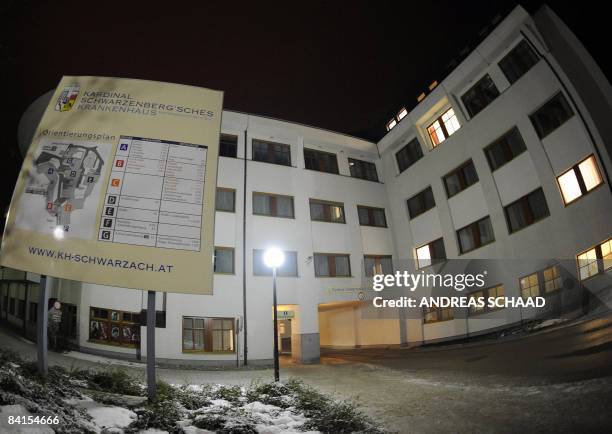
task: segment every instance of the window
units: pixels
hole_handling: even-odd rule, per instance
[[[424,323],[431,323],[452,320],[454,317],[454,315],[452,307],[438,308],[440,307],[428,307],[424,309]]]
[[[25,301],[20,299],[17,302],[17,318],[21,319],[25,319]]]
[[[443,180],[448,198],[453,196],[479,181],[478,175],[471,159],[456,169],[444,176]]]
[[[235,212],[235,189],[223,188],[218,187],[216,190],[216,210],[219,211],[231,212]]]
[[[365,206],[358,205],[357,207],[359,220],[359,225],[364,226],[387,227],[385,212],[384,208],[380,208]]]
[[[29,311],[28,318],[30,323],[36,323],[37,321],[37,313],[38,303],[36,302],[30,302],[29,305]]]
[[[565,172],[561,175],[557,177],[558,184],[561,191],[565,206],[576,200],[603,183],[603,180],[598,167],[595,157],[591,155]]]
[[[542,189],[538,188],[532,192],[512,203],[504,207],[509,234],[528,226],[550,215],[545,197]]]
[[[488,299],[491,298],[497,299],[498,298],[504,297],[504,286],[500,284],[486,289],[476,291],[469,294],[469,298],[478,300],[480,298],[484,298],[484,306],[472,305],[469,308],[469,314],[471,315],[480,313],[489,312],[501,309],[501,307],[488,307]]]
[[[514,128],[495,141],[484,149],[487,160],[492,171],[496,170],[527,150],[518,128],[514,127]]]
[[[453,108],[450,108],[445,112],[431,124],[426,128],[432,144],[434,148],[444,141],[460,128],[460,125]]]
[[[495,240],[493,230],[489,216],[486,217],[463,228],[457,231],[457,235],[461,254],[466,253],[484,245],[491,243]]]
[[[578,255],[577,258],[580,280],[584,280],[588,278],[612,268],[612,238]]]
[[[253,192],[253,214],[266,216],[290,218],[294,218],[294,206],[293,197],[291,196],[278,195],[265,193]]]
[[[307,169],[330,173],[337,174],[339,173],[338,168],[337,158],[336,154],[315,150],[304,148],[305,168]]]
[[[15,314],[15,298],[11,297],[9,300],[9,314],[14,316]]]
[[[234,320],[231,318],[212,318],[190,317],[183,317],[183,352],[234,352]]]
[[[259,161],[282,165],[291,166],[290,146],[286,144],[272,142],[254,139],[252,141],[252,147],[253,153],[252,160]]]
[[[214,272],[222,274],[234,274],[234,249],[229,247],[214,247]]]
[[[494,100],[499,96],[499,92],[490,76],[486,74],[464,94],[463,94],[461,98],[470,116],[473,117],[489,105]]]
[[[350,173],[352,177],[368,180],[377,182],[379,181],[377,173],[376,166],[374,163],[355,159],[349,158],[348,161],[349,163]]]
[[[345,223],[345,218],[344,207],[342,203],[325,201],[313,199],[310,199],[310,210],[311,220],[316,221],[338,223]]]
[[[133,312],[127,312],[95,307],[90,307],[90,317],[89,340],[105,344],[134,347],[138,345],[140,341],[140,314]]]
[[[332,254],[314,253],[315,277],[351,277],[350,260],[348,254]]]
[[[277,269],[277,276],[288,277],[297,277],[298,275],[297,252],[293,251],[284,251],[285,259],[283,265]],[[264,259],[265,250],[254,249],[253,252],[253,274],[257,276],[272,276],[272,269],[265,264]]]
[[[238,137],[235,135],[225,134],[221,134],[220,139],[220,144],[219,155],[227,157],[236,158],[237,156],[237,147]]]
[[[418,216],[435,207],[435,202],[433,194],[431,187],[427,187],[426,189],[417,194],[411,198],[407,200],[407,204],[409,213],[411,220]]]
[[[564,123],[574,115],[573,111],[569,105],[564,95],[560,92],[559,92],[529,117],[540,139],[545,137]]]
[[[526,299],[535,297],[539,296],[540,292],[539,285],[538,273],[534,273],[524,277],[519,280],[522,298]]]
[[[443,239],[440,238],[416,249],[417,261],[417,268],[422,268],[442,261],[446,259],[446,256]]]
[[[535,65],[539,60],[536,54],[526,41],[522,40],[503,58],[501,60],[498,65],[506,77],[510,84],[514,83]]]
[[[553,292],[559,289],[561,289],[562,285],[562,281],[560,273],[558,266],[553,266],[543,270],[544,291],[547,293]]]
[[[379,256],[381,255],[364,255],[364,272],[366,277],[372,277],[373,275],[384,274],[392,274],[393,272],[392,257],[389,255]]]
[[[420,144],[416,138],[407,144],[400,150],[395,154],[398,166],[399,172],[401,173],[408,168],[422,157],[423,157],[423,153]]]

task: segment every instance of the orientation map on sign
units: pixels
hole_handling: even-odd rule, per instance
[[[0,253],[0,264],[13,268],[80,281],[140,289],[207,294],[212,293],[212,268],[216,179],[222,98],[222,92],[180,85],[139,80],[96,77],[64,77],[44,114],[25,159],[13,197]]]

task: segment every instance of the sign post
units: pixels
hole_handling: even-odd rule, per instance
[[[147,364],[147,374],[148,396],[148,400],[151,402],[155,401],[156,397],[156,384],[155,361],[155,338],[156,316],[156,302],[155,304],[156,295],[155,291],[148,291],[147,304]]]
[[[215,200],[223,92],[198,87],[133,79],[67,76],[62,78],[34,134],[15,187],[0,251],[0,265],[43,275],[102,285],[148,290],[149,305],[147,322],[149,393],[154,398],[155,328],[155,291],[212,295]],[[42,374],[47,370],[47,320],[48,278],[43,277],[38,312],[39,368]]]
[[[46,377],[48,372],[48,311],[47,307],[48,301],[48,277],[44,275],[41,275],[39,286],[39,296],[37,310],[37,364],[38,372],[42,377]]]

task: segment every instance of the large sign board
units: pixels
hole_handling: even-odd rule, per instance
[[[222,92],[197,87],[140,80],[96,77],[63,77],[44,114],[25,158],[13,196],[0,252],[0,265],[31,272],[79,281],[147,290],[208,294],[212,294],[214,217],[219,135],[222,110]]]

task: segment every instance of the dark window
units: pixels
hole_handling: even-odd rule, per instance
[[[278,195],[263,193],[253,192],[253,214],[277,217],[294,218],[294,206],[293,197],[289,196]]]
[[[499,66],[511,85],[521,77],[534,65],[538,62],[538,58],[536,54],[526,41],[522,40],[499,62]]]
[[[421,268],[444,261],[446,258],[445,248],[444,245],[443,238],[440,238],[429,243],[416,249],[417,259],[417,268]]]
[[[231,212],[235,212],[235,190],[226,188],[216,188],[216,210],[219,211]]]
[[[227,247],[214,247],[214,272],[224,274],[234,274],[234,249]]]
[[[271,142],[256,139],[252,139],[252,146],[253,154],[252,159],[256,161],[261,161],[281,165],[291,166],[290,146],[286,144]]]
[[[184,352],[235,352],[234,339],[235,335],[234,328],[234,319],[230,318],[212,318],[190,317],[183,317],[183,326],[182,347]]]
[[[90,310],[90,316],[89,339],[96,342],[114,345],[134,347],[139,345],[140,339],[140,314],[136,312],[126,312],[122,311],[91,307]]]
[[[345,223],[345,218],[344,207],[342,203],[323,201],[314,199],[310,199],[310,210],[311,220],[316,221],[339,223]]]
[[[427,187],[426,189],[417,194],[411,198],[407,200],[408,209],[411,220],[412,219],[435,207],[435,202],[433,193],[431,187]]]
[[[364,255],[364,272],[366,277],[372,277],[373,275],[384,274],[392,274],[393,272],[392,257],[389,255]]]
[[[479,179],[471,158],[470,160],[448,174],[443,179],[447,194],[449,198],[464,190],[468,187],[476,183]]]
[[[277,269],[277,276],[293,277],[297,277],[298,273],[297,252],[293,251],[284,251],[284,255],[285,257],[283,265]],[[264,255],[265,251],[256,249],[257,250],[253,250],[253,274],[257,276],[272,276],[272,269],[265,264],[264,259]]]
[[[305,168],[307,169],[330,173],[337,174],[339,173],[338,168],[337,158],[336,154],[315,150],[304,148]]]
[[[378,177],[375,163],[354,159],[350,158],[348,159],[350,171],[351,176],[357,178],[373,181],[379,181]]]
[[[38,303],[36,302],[30,302],[29,305],[29,314],[28,316],[29,322],[33,323],[37,322],[37,313]]]
[[[18,300],[17,309],[17,314],[16,316],[20,319],[25,319],[25,301],[20,299]]]
[[[474,116],[486,107],[499,96],[499,92],[490,76],[486,74],[461,97],[466,108],[471,117]]]
[[[484,149],[489,165],[493,172],[516,157],[524,152],[526,149],[524,142],[518,128],[514,127],[514,128],[495,141]]]
[[[15,313],[15,298],[11,297],[9,300],[9,314],[13,315],[14,317]]]
[[[396,153],[396,159],[398,164],[399,172],[401,173],[421,158],[423,157],[423,153],[420,144],[416,138],[412,140]]]
[[[235,135],[221,134],[220,141],[220,146],[219,155],[222,156],[236,158],[237,156],[237,147],[238,137]]]
[[[317,277],[351,277],[350,260],[349,254],[330,254],[314,253],[315,275]]]
[[[507,224],[510,234],[520,229],[530,225],[550,215],[545,197],[542,188],[537,189],[505,207],[505,212]]]
[[[357,205],[359,221],[360,225],[365,226],[387,227],[385,212],[384,208],[381,208],[362,206]]]
[[[540,139],[545,137],[564,123],[574,115],[573,111],[569,105],[564,95],[560,92],[559,92],[529,117]]]
[[[459,241],[460,253],[466,253],[484,245],[491,243],[495,240],[493,230],[489,215],[457,231],[457,236]]]

